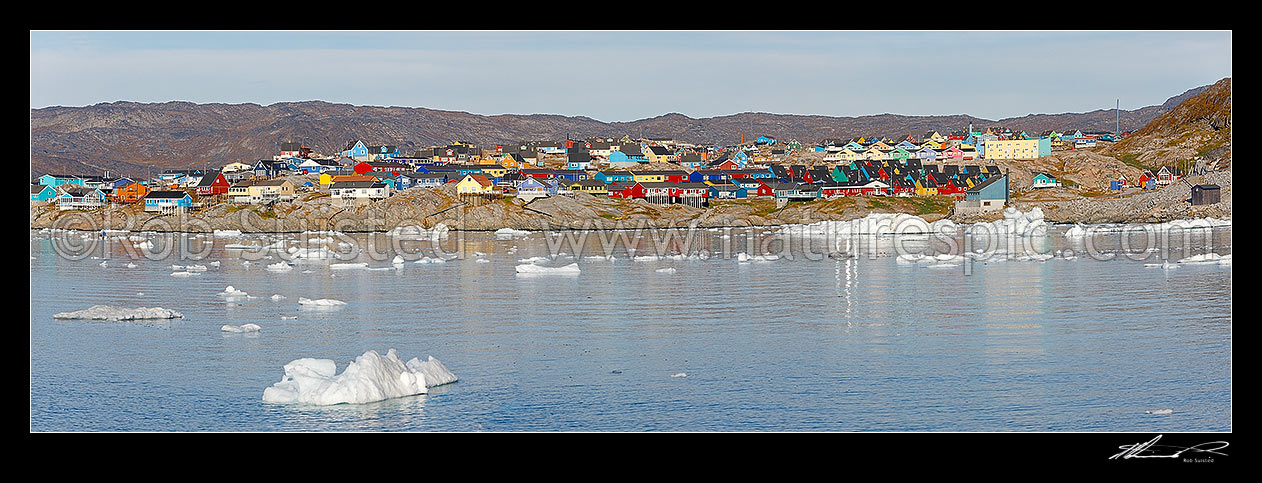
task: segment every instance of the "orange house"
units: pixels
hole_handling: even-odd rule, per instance
[[[117,203],[135,203],[139,201],[150,192],[149,188],[137,182],[133,182],[124,186],[114,189],[113,196],[113,200]]]

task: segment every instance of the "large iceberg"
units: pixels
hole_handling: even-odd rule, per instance
[[[263,402],[275,404],[303,404],[322,405],[370,403],[387,399],[427,393],[429,388],[458,381],[457,377],[439,361],[430,355],[424,363],[416,357],[404,363],[394,349],[390,349],[384,357],[372,349],[358,357],[340,374],[336,374],[336,363],[329,359],[302,358],[284,365],[284,378],[263,391]]]
[[[105,305],[95,305],[87,309],[76,311],[53,314],[53,319],[78,319],[101,320],[114,320],[119,321],[149,319],[171,319],[184,317],[181,313],[171,310],[158,307],[150,308],[143,307],[133,308],[124,308]]]
[[[977,223],[970,226],[966,232],[975,235],[998,235],[1003,236],[1012,235],[1024,237],[1045,236],[1050,226],[1044,219],[1044,214],[1041,208],[1036,207],[1027,212],[1022,212],[1010,207],[1003,211],[1004,219],[988,223]]]

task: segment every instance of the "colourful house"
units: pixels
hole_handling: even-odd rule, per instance
[[[138,202],[142,199],[150,192],[149,188],[137,182],[132,182],[115,188],[112,194],[113,202],[118,203],[129,204]]]
[[[196,189],[199,196],[212,196],[226,194],[230,185],[222,172],[217,172],[212,175],[203,176],[202,180],[196,185]]]
[[[1033,172],[1033,182],[1030,188],[1052,188],[1057,186],[1058,184],[1055,177],[1047,173],[1039,172]]]
[[[192,207],[192,198],[187,192],[178,190],[160,190],[150,192],[143,197],[144,211],[149,212],[171,213]]]
[[[487,177],[479,174],[467,174],[461,181],[457,183],[457,193],[464,195],[488,195],[496,193],[495,186]]]
[[[86,209],[94,209],[104,207],[108,202],[108,198],[103,191],[97,188],[92,188],[71,184],[60,187],[60,193],[54,199],[56,200],[59,210]]]
[[[31,201],[46,201],[55,198],[57,195],[57,191],[52,186],[37,184],[33,184],[31,187]]]

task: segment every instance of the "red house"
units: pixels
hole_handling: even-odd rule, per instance
[[[222,172],[218,172],[213,176],[204,176],[196,187],[199,196],[211,196],[215,195],[226,194],[230,186]]]
[[[763,196],[774,196],[774,190],[772,187],[768,186],[766,182],[759,180],[759,185],[756,191],[756,196],[762,197]]]

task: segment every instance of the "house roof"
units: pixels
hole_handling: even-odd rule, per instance
[[[977,184],[967,190],[969,192],[980,192],[984,188],[997,183],[1005,178],[1002,176],[995,176],[997,177],[992,177],[983,182]]]
[[[382,188],[386,187],[386,184],[378,181],[335,181],[330,185],[330,189],[363,188]]]
[[[466,178],[471,178],[480,185],[484,187],[488,186],[492,186],[493,184],[489,179],[482,175],[478,174],[469,174]]]
[[[157,191],[151,191],[143,198],[150,199],[148,198],[159,199],[180,199],[190,195],[186,192],[177,190],[161,190]]]

